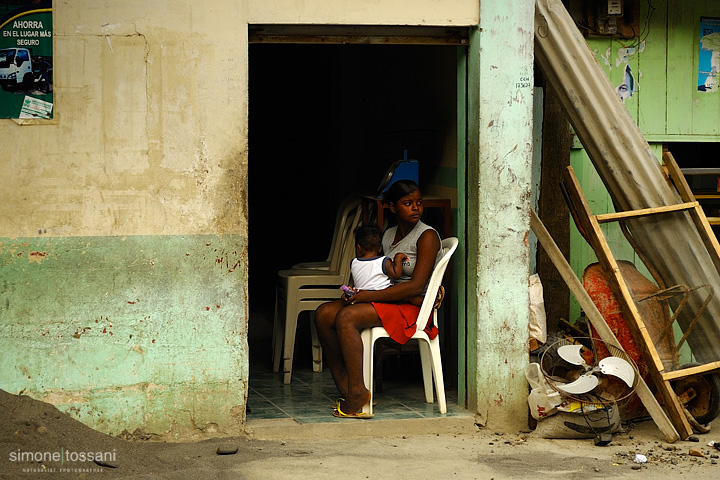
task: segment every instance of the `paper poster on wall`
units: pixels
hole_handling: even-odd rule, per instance
[[[718,91],[718,80],[720,76],[720,18],[706,17],[701,17],[700,26],[699,60],[698,73],[698,91],[705,92],[714,92]]]
[[[0,118],[53,118],[53,49],[52,2],[39,2],[35,0],[11,0],[0,2]]]

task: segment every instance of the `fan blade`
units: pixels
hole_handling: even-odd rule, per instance
[[[584,347],[581,345],[565,345],[558,347],[557,352],[560,357],[564,360],[572,364],[577,365],[586,365],[586,363],[580,352]]]
[[[631,364],[622,358],[616,357],[607,357],[599,361],[598,365],[603,374],[616,376],[621,379],[630,387],[632,387],[635,376],[635,372]]]
[[[577,380],[567,384],[557,384],[556,387],[570,394],[579,394],[586,393],[594,389],[599,384],[599,379],[595,376],[591,374],[580,375]]]

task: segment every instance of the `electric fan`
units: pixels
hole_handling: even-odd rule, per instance
[[[540,362],[541,370],[551,387],[562,395],[580,402],[586,402],[591,398],[593,403],[615,403],[627,398],[636,390],[638,376],[632,359],[619,348],[594,338],[575,338],[571,340],[563,338],[547,347],[543,353]],[[598,350],[608,352],[609,356],[598,358]],[[605,348],[597,348],[601,343]]]

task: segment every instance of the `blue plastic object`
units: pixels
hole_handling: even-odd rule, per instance
[[[378,192],[379,196],[387,191],[391,185],[399,180],[411,180],[419,184],[419,162],[416,160],[398,160],[392,164],[385,176]]]

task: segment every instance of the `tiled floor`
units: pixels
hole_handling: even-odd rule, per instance
[[[327,369],[321,373],[313,373],[309,367],[294,368],[291,385],[283,385],[281,375],[272,372],[270,366],[257,362],[251,362],[250,371],[248,406],[248,420],[291,418],[300,423],[319,423],[343,421],[332,416],[332,411],[339,395]],[[446,390],[448,412],[444,415],[439,413],[437,403],[425,404],[421,378],[414,378],[408,381],[389,380],[383,381],[383,392],[375,394],[376,404],[374,411],[375,419],[400,419],[445,417],[470,415],[467,411],[457,406],[457,390]]]

